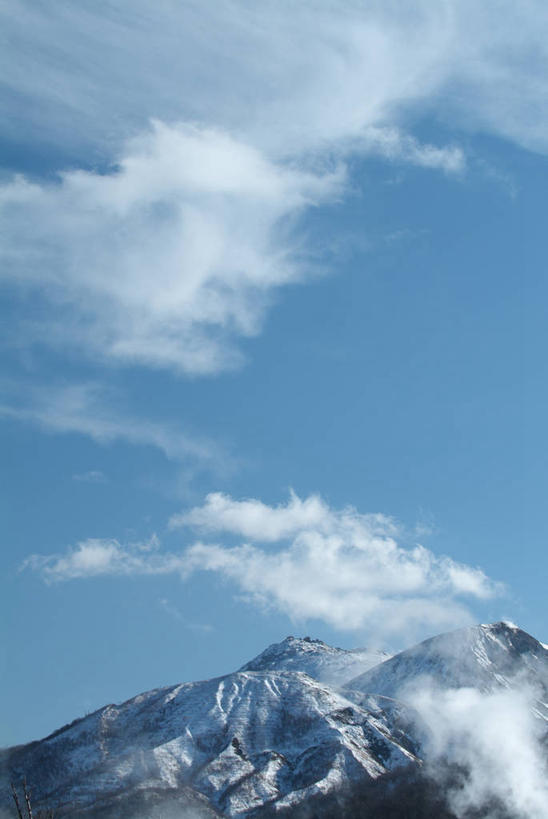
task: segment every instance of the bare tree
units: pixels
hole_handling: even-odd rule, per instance
[[[31,792],[27,784],[26,779],[24,779],[22,784],[24,805],[26,809],[26,813],[24,812],[18,792],[13,781],[11,784],[11,792],[16,808],[18,819],[54,819],[54,813],[52,809],[40,810],[35,814],[33,811],[31,800]]]

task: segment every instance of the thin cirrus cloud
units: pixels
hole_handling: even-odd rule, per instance
[[[548,59],[548,18],[543,0],[531,0],[518,6],[511,0],[445,0],[419,0],[415,3],[342,0],[335,5],[317,0],[305,0],[297,5],[289,0],[251,4],[244,0],[220,0],[212,5],[191,0],[153,4],[148,0],[76,4],[61,0],[53,8],[25,0],[10,0],[1,11],[5,40],[0,63],[4,84],[10,91],[2,101],[2,131],[14,141],[34,140],[66,147],[70,156],[98,162],[151,119],[198,121],[245,135],[251,143],[276,156],[296,155],[361,136],[370,125],[395,125],[413,105],[419,112],[435,110],[460,125],[481,128],[541,151],[548,147],[545,76]],[[26,132],[21,129],[22,122],[33,124]]]
[[[152,447],[162,452],[165,457],[174,461],[199,464],[220,472],[230,471],[234,464],[232,456],[218,442],[193,434],[187,434],[179,428],[170,423],[139,417],[116,405],[117,393],[94,382],[76,384],[39,386],[3,384],[5,396],[0,404],[0,417],[34,425],[48,432],[59,434],[82,434],[103,445],[119,441],[135,445]],[[74,476],[74,480],[98,482],[106,479],[102,472],[92,471]]]
[[[171,519],[171,528],[190,527],[225,538],[242,537],[247,541],[237,546],[198,541],[181,552],[148,551],[111,540],[85,540],[63,555],[33,555],[26,560],[23,567],[40,572],[47,583],[103,575],[164,575],[176,573],[186,580],[197,571],[210,571],[232,584],[237,592],[259,608],[277,610],[295,620],[320,619],[341,630],[369,632],[384,635],[413,634],[425,628],[440,628],[470,621],[472,616],[463,598],[486,600],[502,592],[501,585],[489,579],[481,570],[437,555],[419,545],[407,547],[398,544],[399,526],[385,515],[362,515],[352,508],[333,509],[317,496],[301,499],[293,493],[287,503],[273,507],[255,499],[239,501],[218,493],[206,497],[205,503]]]

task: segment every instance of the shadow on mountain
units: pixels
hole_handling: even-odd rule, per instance
[[[452,766],[429,774],[424,771],[418,772],[415,765],[386,774],[375,780],[364,781],[324,795],[316,795],[299,805],[281,810],[270,806],[250,815],[262,819],[330,819],[337,816],[346,819],[463,819],[463,814],[458,815],[451,810],[448,793],[457,793],[468,785],[466,770]],[[510,812],[497,800],[492,800],[476,809],[466,811],[466,819],[519,819],[516,815]]]

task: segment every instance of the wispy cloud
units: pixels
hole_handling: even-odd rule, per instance
[[[90,483],[95,484],[104,483],[108,482],[108,478],[102,471],[98,470],[91,470],[81,473],[77,473],[72,476],[72,479],[77,482],[86,483]]]
[[[85,435],[102,444],[121,441],[143,446],[151,446],[162,451],[167,458],[178,461],[192,461],[207,465],[214,469],[227,469],[231,461],[230,457],[218,444],[198,436],[188,435],[169,423],[158,422],[137,417],[116,407],[115,394],[95,382],[67,386],[27,387],[8,385],[5,390],[6,396],[0,406],[0,417],[10,418],[37,425],[48,431],[61,434],[76,433]],[[101,473],[87,473],[87,480],[94,474],[96,480]],[[84,480],[83,475],[75,479]]]
[[[548,69],[548,16],[541,0],[519,5],[506,0],[389,3],[319,2],[253,4],[223,0],[214,4],[168,2],[151,7],[148,0],[135,0],[86,8],[61,0],[53,10],[24,0],[14,0],[5,6],[2,76],[6,89],[1,129],[6,140],[50,143],[72,168],[45,182],[16,177],[0,187],[1,273],[14,287],[30,289],[48,301],[47,320],[30,322],[22,300],[15,335],[20,343],[65,344],[100,359],[196,374],[215,373],[241,363],[238,339],[260,332],[265,311],[279,287],[304,279],[311,270],[290,227],[307,208],[344,195],[344,164],[355,155],[373,154],[392,161],[460,174],[467,161],[461,146],[423,144],[405,128],[429,112],[457,128],[480,129],[539,151],[548,152],[548,120],[544,77]]]
[[[194,623],[188,620],[182,613],[179,608],[166,598],[161,598],[158,602],[163,611],[180,624],[186,629],[201,633],[209,633],[215,630],[211,624]]]
[[[372,127],[366,128],[353,147],[356,152],[370,153],[398,163],[407,163],[421,167],[439,170],[449,173],[459,173],[464,171],[466,166],[466,158],[463,149],[457,145],[440,147],[427,143],[422,143],[412,136],[404,133],[396,127]]]
[[[486,600],[500,592],[501,588],[480,570],[434,554],[420,545],[408,547],[398,544],[399,526],[384,515],[362,515],[352,508],[332,509],[320,497],[312,496],[303,500],[293,494],[287,504],[271,507],[255,499],[238,501],[221,494],[207,496],[204,504],[172,519],[172,526],[191,526],[205,532],[249,538],[257,542],[234,546],[198,542],[178,553],[159,551],[150,553],[112,541],[84,541],[64,555],[33,556],[25,562],[25,567],[39,571],[48,582],[95,575],[126,574],[152,575],[178,573],[185,580],[198,571],[210,571],[231,582],[248,600],[261,607],[277,609],[295,619],[319,618],[342,630],[367,630],[377,635],[413,635],[417,629],[451,626],[470,621],[471,615],[462,598]]]
[[[80,542],[63,554],[44,555],[34,554],[28,557],[20,566],[21,572],[28,569],[39,572],[47,583],[111,575],[160,575],[182,570],[180,558],[159,551],[160,542],[154,534],[148,541],[132,543],[124,546],[114,539],[90,538]]]
[[[388,160],[459,173],[466,162],[461,147],[424,144],[401,129],[397,108],[433,92],[440,82],[437,67],[451,38],[451,20],[447,14],[403,14],[395,17],[345,4],[335,12],[308,2],[297,8],[281,3],[254,11],[248,4],[221,2],[212,10],[203,5],[169,3],[151,15],[149,5],[138,0],[115,11],[107,5],[100,14],[61,4],[52,16],[25,2],[17,2],[17,19],[25,21],[26,41],[36,44],[27,70],[14,71],[9,52],[20,36],[7,18],[5,81],[12,90],[3,127],[39,112],[34,131],[59,146],[88,169],[64,171],[44,182],[17,176],[0,187],[2,276],[15,287],[38,293],[48,302],[47,318],[29,321],[22,302],[21,323],[12,330],[20,342],[72,347],[98,359],[209,375],[242,363],[237,340],[260,332],[265,312],[278,288],[307,278],[311,265],[293,228],[303,211],[344,195],[346,158],[359,154],[375,154]],[[89,151],[100,152],[99,170],[89,170]],[[62,52],[51,60],[51,41]],[[36,95],[39,105],[20,104]]]
[[[240,358],[232,339],[257,333],[273,290],[303,277],[307,267],[299,263],[284,225],[305,207],[319,203],[339,189],[343,175],[336,169],[316,174],[272,162],[258,149],[222,131],[182,125],[170,126],[156,122],[149,131],[127,145],[112,173],[73,171],[62,174],[57,181],[37,185],[19,177],[0,188],[0,207],[5,235],[0,251],[4,276],[13,279],[19,287],[36,287],[56,305],[54,320],[25,326],[26,337],[50,344],[65,345],[69,339],[89,354],[122,363],[133,362],[195,374],[213,373],[239,364]]]
[[[335,5],[306,0],[296,5],[288,0],[256,6],[241,0],[220,0],[213,5],[169,0],[152,8],[148,0],[127,0],[93,9],[61,0],[52,8],[24,0],[13,0],[4,7],[2,25],[6,35],[2,56],[2,76],[11,93],[4,96],[3,129],[18,141],[39,134],[40,140],[70,147],[71,155],[103,157],[152,116],[171,122],[184,119],[227,128],[278,155],[296,154],[360,135],[368,126],[396,126],[399,120],[432,108],[455,123],[509,136],[524,145],[546,150],[548,141],[545,77],[548,58],[548,21],[543,0],[532,0],[518,6],[511,0],[461,0],[379,3],[360,3],[344,0]],[[32,44],[23,63],[18,59],[23,43]],[[35,126],[22,132],[21,121]]]

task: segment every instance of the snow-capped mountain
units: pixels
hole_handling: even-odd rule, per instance
[[[289,636],[281,642],[273,644],[255,658],[243,666],[239,671],[262,671],[277,670],[300,671],[317,680],[335,686],[342,685],[352,678],[390,658],[390,654],[380,650],[359,649],[347,650],[330,646],[321,640]]]
[[[138,787],[144,792],[163,792],[167,798],[188,785],[207,797],[224,815],[240,816],[275,800],[281,806],[294,804],[313,794],[330,790],[362,776],[376,777],[393,768],[413,761],[411,740],[401,734],[393,738],[387,716],[380,708],[361,707],[300,672],[271,671],[263,672],[239,672],[217,679],[162,689],[143,694],[119,706],[110,705],[43,740],[11,751],[9,764],[16,782],[26,776],[43,803],[64,803],[73,812],[92,805],[99,794],[105,796]]]
[[[514,625],[506,622],[460,629],[434,637],[400,653],[346,683],[345,688],[392,697],[400,696],[406,685],[422,676],[427,676],[436,684],[444,688],[470,687],[486,692],[501,686],[510,687],[518,677],[521,681],[525,679],[539,687],[548,690],[548,651],[544,645]]]
[[[290,638],[271,646],[237,672],[216,679],[173,686],[144,693],[120,705],[110,705],[63,728],[43,740],[0,753],[0,813],[7,782],[26,779],[32,787],[36,806],[54,807],[58,816],[143,819],[190,816],[195,819],[217,816],[244,817],[295,809],[311,798],[337,793],[339,788],[376,781],[419,770],[421,753],[416,717],[412,709],[392,697],[409,682],[427,673],[445,687],[471,686],[482,691],[510,684],[518,673],[548,688],[548,651],[542,644],[510,624],[498,623],[439,635],[380,663],[354,678],[353,671],[371,662],[369,651],[346,652],[309,639]],[[336,688],[318,677],[343,682],[346,674],[346,688]]]

